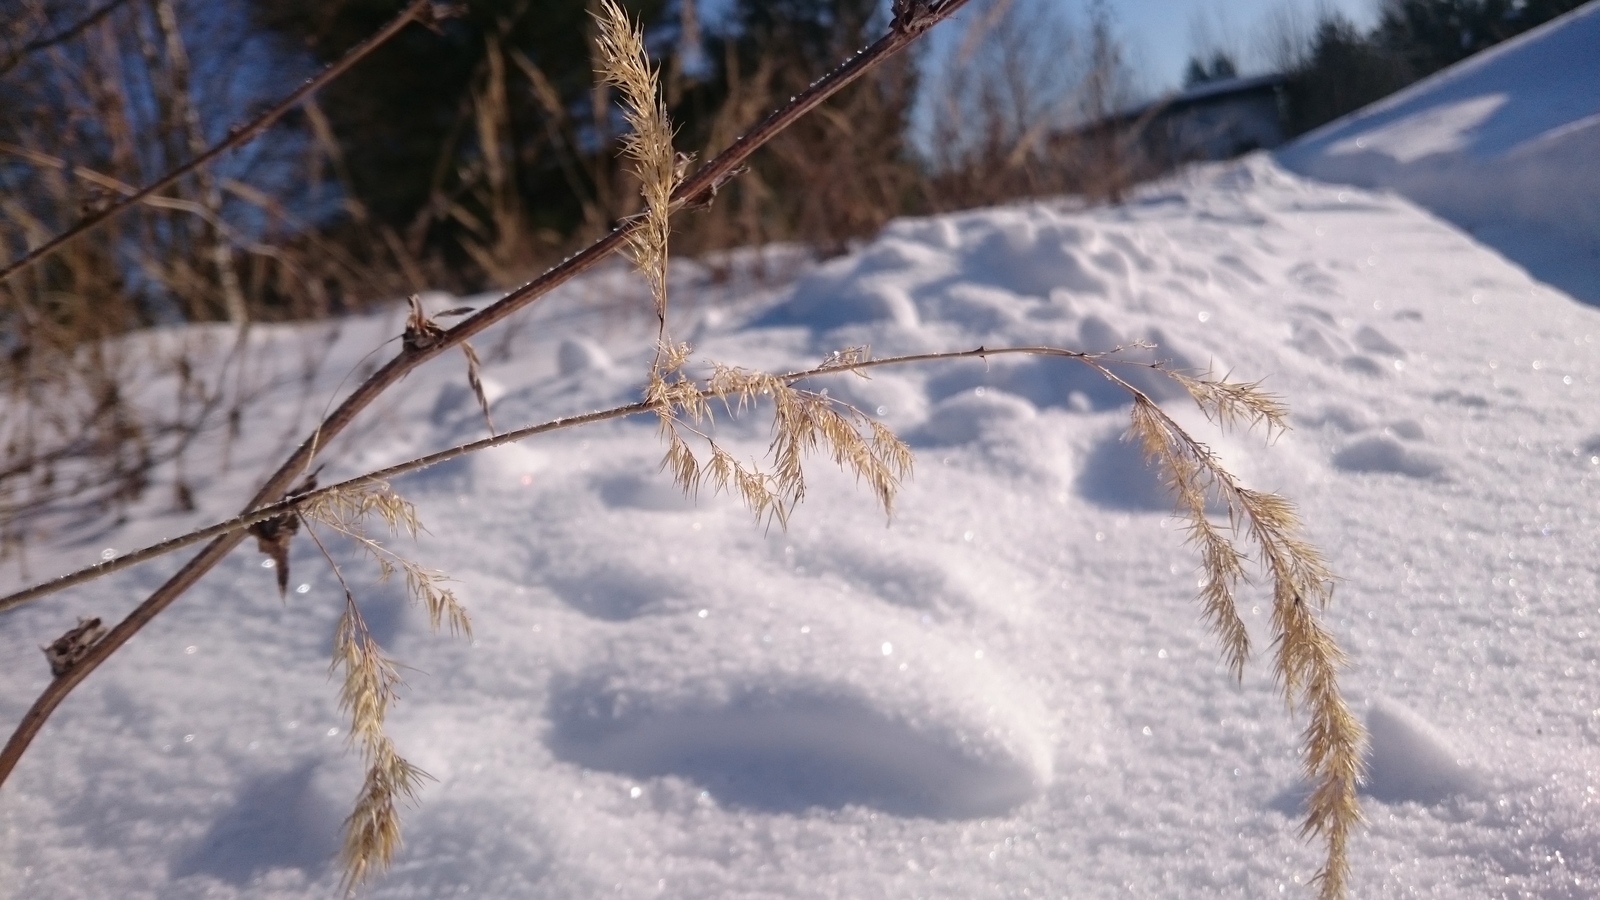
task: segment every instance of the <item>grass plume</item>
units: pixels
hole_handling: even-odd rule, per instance
[[[786,526],[791,512],[806,496],[805,458],[821,450],[843,471],[851,472],[871,489],[886,515],[892,513],[895,495],[912,468],[912,452],[892,431],[857,408],[827,394],[796,387],[796,378],[714,364],[712,373],[703,384],[681,374],[690,349],[681,344],[667,355],[668,372],[653,375],[645,399],[657,416],[661,435],[668,446],[662,465],[686,493],[694,494],[706,483],[718,492],[736,493],[759,521]],[[726,414],[737,415],[762,402],[771,403],[773,420],[766,465],[742,462],[717,443],[708,432],[715,419],[713,400],[719,400]],[[703,463],[691,447],[691,437],[705,443],[708,457]],[[825,373],[834,366],[826,365],[815,371]]]
[[[662,466],[688,494],[704,485],[737,494],[759,520],[786,524],[791,511],[805,496],[804,456],[823,448],[837,465],[867,482],[887,513],[911,462],[909,449],[885,427],[856,409],[819,393],[803,390],[779,376],[716,365],[707,385],[710,393],[742,409],[758,399],[770,399],[774,408],[773,438],[768,453],[769,467],[741,461],[716,442],[705,429],[714,420],[709,399],[698,383],[682,373],[691,348],[670,341],[667,329],[667,270],[673,196],[689,161],[672,150],[672,129],[659,91],[657,72],[648,59],[641,33],[612,0],[604,0],[597,16],[602,82],[619,88],[629,132],[623,139],[623,154],[632,160],[646,208],[627,242],[635,264],[648,282],[658,322],[657,350],[646,391],[647,400],[656,413],[667,448]],[[703,463],[691,448],[690,437],[702,439],[709,455]]]
[[[383,726],[403,683],[397,662],[387,656],[369,629],[347,580],[309,522],[324,524],[353,541],[380,566],[380,582],[402,571],[408,594],[425,607],[435,633],[447,624],[452,634],[471,635],[470,619],[446,584],[446,577],[391,551],[366,533],[365,524],[375,517],[394,535],[405,534],[414,539],[421,528],[412,505],[383,482],[370,482],[361,489],[330,492],[313,497],[301,506],[299,514],[308,521],[307,532],[323,553],[344,591],[345,607],[336,627],[330,672],[340,677],[339,707],[350,717],[349,743],[360,752],[367,771],[352,813],[347,818],[340,856],[343,867],[341,886],[348,894],[389,867],[402,842],[400,805],[415,800],[428,774],[401,756]]]
[[[1348,840],[1361,820],[1357,791],[1362,772],[1364,731],[1345,702],[1338,686],[1338,673],[1347,660],[1316,614],[1330,602],[1333,576],[1320,552],[1304,538],[1297,511],[1287,498],[1242,487],[1208,447],[1195,439],[1147,396],[1124,384],[1134,395],[1131,432],[1148,458],[1159,464],[1176,499],[1177,511],[1188,520],[1189,541],[1198,549],[1206,576],[1199,595],[1206,619],[1219,640],[1221,652],[1236,677],[1240,676],[1251,649],[1247,630],[1237,611],[1233,590],[1246,577],[1246,556],[1233,540],[1241,534],[1256,550],[1256,558],[1271,584],[1275,676],[1292,713],[1302,710],[1309,720],[1302,737],[1302,772],[1312,787],[1301,834],[1324,839],[1327,857],[1316,879],[1321,900],[1338,900],[1348,894]],[[1202,379],[1172,373],[1212,421],[1222,425],[1263,426],[1269,433],[1286,427],[1286,407],[1257,384]],[[1228,524],[1220,526],[1207,515],[1207,500],[1214,498],[1226,507]]]
[[[599,30],[596,38],[602,67],[597,74],[603,83],[618,88],[623,98],[623,112],[630,131],[622,137],[622,152],[633,164],[645,206],[638,225],[628,236],[628,245],[635,264],[648,281],[658,321],[659,365],[665,354],[667,303],[667,260],[673,192],[678,187],[688,160],[674,153],[672,128],[658,90],[658,72],[648,58],[641,29],[630,22],[621,8],[612,0],[604,0],[595,16]]]
[[[354,807],[344,824],[345,832],[340,855],[343,868],[341,887],[348,893],[388,868],[402,843],[399,804],[415,800],[427,774],[400,756],[383,728],[388,711],[397,700],[402,683],[397,662],[386,656],[369,630],[351,591],[345,586],[345,609],[336,627],[333,659],[329,672],[340,675],[340,708],[350,716],[349,743],[358,749],[368,770]]]

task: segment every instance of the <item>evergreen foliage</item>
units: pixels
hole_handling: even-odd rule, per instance
[[[347,211],[357,219],[367,217],[403,235],[413,255],[443,253],[451,271],[468,264],[460,249],[464,242],[503,239],[509,214],[527,234],[571,234],[584,219],[603,219],[616,169],[612,144],[620,127],[595,89],[590,43],[573,38],[593,31],[587,0],[470,0],[432,32],[416,28],[400,35],[326,91],[319,106],[331,129],[331,143],[343,160],[344,189],[357,204]],[[300,42],[321,62],[334,59],[397,11],[401,0],[250,0],[257,25]],[[629,0],[627,9],[653,33],[669,40],[674,27],[665,0]]]
[[[1583,5],[1588,0],[1385,0],[1378,24],[1366,34],[1338,12],[1326,13],[1319,21],[1300,66],[1290,74],[1291,132],[1299,134],[1360,108],[1399,89]],[[1191,60],[1191,76],[1199,66],[1197,60]]]
[[[1304,132],[1382,98],[1415,80],[1402,60],[1359,30],[1353,23],[1338,14],[1319,21],[1305,65],[1291,76],[1289,88],[1292,133]]]
[[[596,65],[589,43],[571,37],[593,32],[588,0],[468,0],[460,14],[440,23],[437,35],[418,30],[392,42],[328,91],[318,107],[328,129],[317,138],[341,164],[347,199],[345,213],[322,227],[359,241],[373,223],[400,235],[413,258],[437,258],[446,265],[434,284],[467,290],[520,279],[529,260],[569,250],[574,240],[592,239],[638,208],[637,186],[616,155],[624,124],[611,92],[594,86]],[[703,34],[688,1],[628,0],[625,11],[641,24],[648,51],[660,63],[664,98],[680,151],[716,152],[737,136],[731,129],[799,91],[878,34],[887,23],[874,0],[735,0]],[[811,117],[779,139],[735,190],[733,204],[748,220],[737,234],[686,237],[691,251],[779,238],[835,244],[878,228],[916,182],[903,144],[914,85],[914,65],[899,60],[829,103],[843,115]],[[334,58],[392,12],[399,0],[251,0],[257,25],[304,44],[320,61]],[[819,147],[832,147],[849,165],[820,158]],[[818,178],[822,162],[834,177]],[[320,122],[305,122],[314,136]]]
[[[1198,56],[1191,56],[1186,67],[1184,82],[1185,88],[1193,87],[1204,83],[1227,80],[1238,77],[1237,67],[1231,56],[1224,51],[1219,50],[1213,54],[1209,62],[1203,60]]]
[[[892,217],[911,206],[920,181],[906,136],[917,87],[916,61],[906,53],[839,94],[822,114],[802,119],[772,143],[767,153],[752,161],[753,177],[734,187],[754,196],[735,194],[734,205],[756,205],[750,226],[757,232],[743,239],[799,239],[829,254],[842,251],[847,240],[872,234]],[[882,4],[873,0],[734,0],[722,32],[707,41],[718,67],[718,94],[732,98],[743,84],[745,93],[777,101],[799,93],[840,61],[867,44],[887,25]]]
[[[1402,56],[1415,78],[1424,77],[1583,5],[1588,0],[1387,0],[1374,35],[1375,41]]]

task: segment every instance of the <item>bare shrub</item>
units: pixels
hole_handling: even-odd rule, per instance
[[[1074,165],[1051,147],[1048,140],[1073,120],[1073,89],[1082,79],[1078,37],[1061,17],[1038,2],[1001,0],[967,22],[959,41],[953,43],[927,93],[929,123],[925,143],[930,152],[928,189],[931,208],[942,211],[996,203],[1020,197],[1070,192]]]
[[[921,176],[906,140],[907,127],[919,86],[918,67],[909,53],[882,65],[777,137],[713,207],[679,220],[677,240],[685,253],[699,256],[730,249],[776,242],[799,242],[826,256],[843,252],[849,241],[869,236],[892,218],[920,208]],[[708,37],[707,46],[715,54],[725,98],[703,129],[703,152],[727,145],[758,110],[770,108],[801,92],[885,25],[881,4],[867,0],[839,0],[830,4],[768,4],[747,0],[736,5],[733,21]]]
[[[325,317],[405,289],[387,253],[352,254],[322,239],[275,197],[297,182],[314,193],[323,166],[294,159],[281,144],[220,168],[195,167],[163,189],[146,192],[153,175],[178,169],[202,154],[236,114],[228,88],[243,76],[237,66],[248,35],[222,26],[215,15],[184,20],[178,0],[144,3],[16,3],[0,71],[0,251],[13,261],[0,281],[0,376],[10,413],[0,427],[0,558],[19,553],[43,513],[63,511],[64,504],[121,506],[143,495],[152,465],[182,454],[198,433],[238,415],[249,394],[235,367],[239,352],[182,347],[158,365],[130,358],[112,339],[139,328],[177,323],[229,322],[242,340],[250,322]],[[170,394],[134,401],[131,395],[154,381],[170,385]],[[56,235],[76,232],[71,241],[39,258]],[[125,215],[108,214],[137,197]],[[193,503],[180,489],[177,507]]]
[[[960,41],[953,41],[926,98],[930,120],[926,142],[931,152],[925,189],[930,210],[945,211],[1044,196],[1072,195],[1089,202],[1117,202],[1132,184],[1154,173],[1139,160],[1140,121],[1125,115],[1137,96],[1125,51],[1108,7],[1092,4],[1086,22],[1076,25],[1057,5],[1037,0],[998,0],[968,22]]]

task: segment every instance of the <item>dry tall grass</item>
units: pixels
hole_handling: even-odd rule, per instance
[[[383,251],[360,256],[319,237],[276,196],[291,182],[314,194],[325,169],[320,160],[274,150],[256,155],[254,165],[200,166],[153,193],[145,186],[203,155],[235,114],[221,94],[242,76],[231,62],[248,36],[209,24],[200,72],[176,0],[129,3],[113,1],[76,11],[71,4],[35,2],[10,5],[19,15],[4,24],[12,48],[0,69],[0,249],[11,262],[0,280],[0,377],[9,411],[0,427],[0,559],[22,559],[30,532],[55,513],[98,504],[117,510],[144,494],[152,466],[183,455],[198,433],[236,423],[250,400],[250,379],[240,376],[245,332],[251,322],[326,317],[405,290],[395,258]],[[147,326],[228,322],[239,336],[231,353],[209,341],[180,345],[159,362],[132,359],[116,337]],[[171,393],[133,399],[161,374]],[[172,503],[187,508],[193,499],[182,485]],[[132,197],[137,206],[120,215],[110,214]],[[40,257],[64,233],[73,238]]]
[[[1363,734],[1340,696],[1337,680],[1342,656],[1316,616],[1329,597],[1330,575],[1317,551],[1304,540],[1293,506],[1283,498],[1246,489],[1193,437],[1145,394],[1117,375],[1118,351],[1096,354],[1049,347],[988,348],[873,360],[864,348],[842,350],[811,370],[769,374],[716,363],[705,380],[685,374],[692,349],[670,340],[666,269],[672,216],[713,203],[753,151],[965,4],[966,0],[898,0],[888,34],[695,170],[674,149],[657,79],[640,34],[611,0],[603,0],[597,13],[601,77],[620,88],[631,133],[623,145],[641,188],[643,210],[584,252],[447,331],[414,309],[399,353],[343,401],[247,504],[244,516],[202,532],[212,543],[104,637],[81,625],[65,636],[56,679],[34,705],[0,755],[0,780],[7,776],[49,715],[72,688],[253,531],[277,554],[299,525],[321,547],[320,527],[340,534],[374,555],[385,572],[404,571],[412,595],[428,608],[433,625],[465,631],[469,623],[439,574],[420,568],[366,535],[369,519],[415,534],[415,513],[382,481],[390,473],[542,432],[633,414],[655,414],[667,445],[663,465],[686,492],[704,485],[738,494],[758,518],[782,524],[805,495],[807,460],[818,452],[868,485],[887,513],[912,461],[904,444],[873,418],[805,385],[808,381],[878,367],[1017,353],[1058,357],[1090,366],[1130,395],[1132,433],[1166,473],[1208,575],[1200,600],[1231,668],[1239,673],[1251,653],[1232,592],[1246,576],[1247,549],[1253,548],[1273,593],[1274,668],[1288,702],[1308,715],[1303,763],[1313,786],[1304,829],[1326,840],[1327,860],[1319,878],[1323,900],[1346,894],[1348,835],[1360,819],[1355,796]],[[365,407],[412,369],[506,317],[608,255],[626,248],[652,289],[660,345],[640,402],[580,417],[535,425],[316,491],[308,480],[282,500],[314,462],[317,452]],[[346,583],[345,608],[336,634],[334,668],[341,676],[340,703],[350,715],[352,741],[367,763],[367,775],[346,825],[344,883],[350,890],[386,868],[400,844],[400,805],[415,797],[426,775],[403,758],[383,728],[400,686],[399,670],[366,627],[354,591]],[[1283,428],[1284,408],[1256,386],[1168,372],[1215,421],[1224,424]],[[720,404],[725,416],[760,410],[773,416],[774,437],[766,463],[744,464],[719,447],[708,429]],[[1208,497],[1225,504],[1228,521],[1216,523],[1206,514]],[[0,599],[0,611],[48,591],[41,588]],[[190,258],[216,260],[197,239]],[[115,560],[81,577],[102,574],[126,564]],[[202,537],[192,536],[159,548],[163,553]],[[197,183],[201,208],[209,194]],[[476,364],[469,348],[469,380]],[[155,550],[129,555],[147,560]]]
[[[1157,174],[1139,153],[1139,123],[1118,120],[1136,99],[1131,70],[1107,6],[1092,4],[1087,19],[1080,22],[1046,0],[997,0],[967,22],[959,40],[951,42],[924,99],[929,111],[924,142],[930,155],[922,188],[929,210],[947,211],[1047,196],[1074,196],[1086,203],[1117,202],[1133,184]]]
[[[248,323],[322,317],[356,309],[373,300],[431,289],[515,284],[570,255],[642,209],[639,178],[594,152],[594,136],[612,133],[606,84],[598,83],[587,115],[566,104],[536,61],[491,31],[460,122],[437,149],[439,178],[428,201],[411,224],[396,228],[375,218],[359,200],[341,141],[314,96],[298,109],[299,128],[243,165],[201,166],[51,253],[45,262],[0,279],[0,377],[13,411],[0,429],[0,531],[0,560],[18,559],[43,518],[22,511],[59,510],[76,498],[120,506],[143,495],[151,466],[183,454],[199,431],[222,428],[248,414],[249,393],[238,369]],[[1100,175],[1117,155],[1082,139],[1051,137],[1065,106],[1082,113],[1094,93],[1084,55],[1094,44],[1037,27],[1037,11],[1016,0],[1002,0],[972,22],[942,81],[920,83],[909,56],[890,60],[770,141],[768,153],[710,203],[673,221],[675,248],[724,272],[733,248],[797,241],[828,255],[896,217],[1058,192],[1110,197],[1121,189]],[[4,24],[11,49],[0,61],[0,249],[23,260],[86,215],[92,219],[198,153],[238,115],[234,99],[218,89],[236,79],[246,31],[185,23],[182,0],[143,3],[24,3],[22,16]],[[803,90],[824,72],[825,60],[798,53],[776,32],[751,55],[727,40],[722,97],[688,147],[703,157],[733,142],[748,122]],[[111,338],[145,326],[198,322],[231,322],[242,342],[233,352],[184,350],[167,361],[172,394],[131,403],[128,388],[151,374],[130,366]],[[581,204],[582,219],[570,235],[537,227],[522,190],[529,155],[558,161],[562,179]],[[689,3],[684,43],[663,67],[663,97],[672,102],[700,91],[689,63],[700,28]],[[937,93],[934,161],[917,160],[903,128],[918,100]],[[883,22],[844,16],[827,38],[826,60],[844,57]],[[532,102],[543,111],[541,137],[514,132],[516,103]],[[454,263],[428,249],[427,236],[446,223],[460,236]],[[337,199],[334,225],[313,216]],[[181,508],[193,501],[184,487],[172,501]]]

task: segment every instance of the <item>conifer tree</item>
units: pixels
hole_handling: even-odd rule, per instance
[[[1386,0],[1375,35],[1378,41],[1400,55],[1410,67],[1412,77],[1420,78],[1453,64],[1582,5],[1588,0]]]

